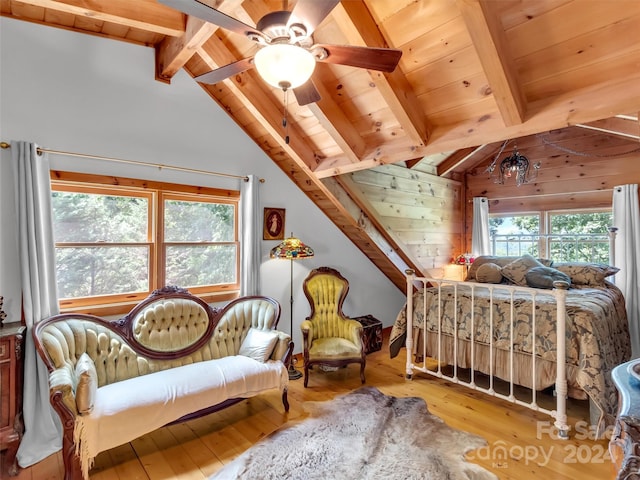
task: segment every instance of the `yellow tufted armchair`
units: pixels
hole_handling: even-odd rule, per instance
[[[333,367],[339,367],[352,363],[360,363],[360,374],[361,382],[365,384],[365,377],[364,372],[366,361],[363,326],[357,321],[346,317],[342,311],[342,306],[349,289],[349,282],[336,270],[329,267],[320,267],[311,271],[303,283],[303,290],[309,302],[311,309],[311,313],[301,325],[303,337],[304,387],[308,386],[309,370],[313,365],[323,365]]]

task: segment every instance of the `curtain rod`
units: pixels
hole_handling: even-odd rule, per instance
[[[542,194],[528,195],[519,196],[505,197],[487,198],[489,202],[494,201],[515,200],[527,198],[547,197],[554,196],[561,196],[581,194],[588,194],[606,192],[612,192],[614,188],[608,188],[610,189],[593,190],[574,192],[563,192]],[[472,203],[474,199],[470,199],[467,203]]]
[[[46,153],[76,157],[88,158],[109,161],[113,162],[131,164],[152,167],[162,169],[176,170],[185,172],[209,175],[240,179],[248,182],[248,176],[237,175],[194,169],[183,167],[178,167],[154,163],[122,159],[110,157],[79,153],[60,151],[38,147],[36,152],[40,155]],[[3,149],[7,149],[11,147],[10,143],[4,142],[0,142],[0,147]],[[265,179],[259,179],[260,183],[264,183]]]

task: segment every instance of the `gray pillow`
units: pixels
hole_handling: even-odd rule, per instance
[[[502,275],[514,284],[520,286],[527,286],[527,282],[525,276],[530,269],[545,266],[529,254],[525,254],[525,255],[502,267]]]
[[[553,289],[553,281],[562,281],[567,282],[570,286],[571,282],[571,278],[567,275],[556,269],[549,267],[541,266],[539,267],[534,267],[527,271],[525,275],[527,285],[532,288]]]
[[[492,283],[497,284],[502,282],[503,276],[501,271],[501,267],[497,264],[493,263],[485,263],[479,267],[476,272],[475,275],[477,282],[484,283]]]

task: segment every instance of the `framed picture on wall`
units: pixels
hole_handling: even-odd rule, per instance
[[[263,237],[264,240],[284,240],[285,215],[285,209],[277,208],[270,208],[266,207],[264,210]]]

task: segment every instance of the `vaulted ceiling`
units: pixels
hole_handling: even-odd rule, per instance
[[[376,213],[354,192],[346,174],[388,165],[424,172],[437,177],[460,179],[460,174],[493,156],[504,141],[576,125],[636,141],[640,138],[640,3],[636,0],[342,0],[312,34],[316,43],[395,48],[403,51],[398,67],[390,73],[319,62],[311,79],[322,99],[301,107],[293,96],[267,85],[252,68],[213,85],[200,84],[212,98],[212,109],[222,107],[236,122],[383,272],[399,286],[404,285],[402,265],[415,266],[411,258],[376,222]],[[156,79],[168,83],[180,68],[194,77],[255,54],[259,46],[247,38],[151,0],[0,0],[1,15],[147,46],[156,49]],[[246,0],[202,0],[209,5],[251,26],[268,12],[295,8],[296,1]],[[289,123],[286,131],[281,124],[285,108]]]

